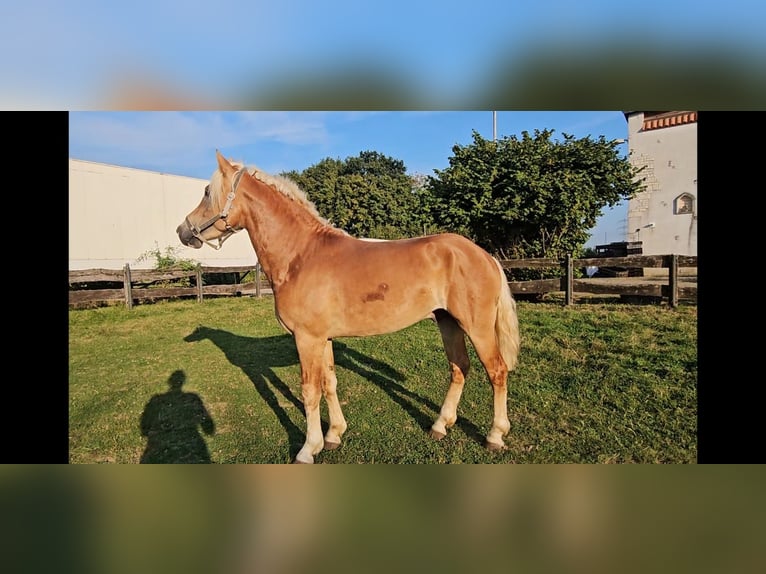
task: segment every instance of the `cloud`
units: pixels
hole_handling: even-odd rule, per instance
[[[269,140],[287,144],[300,145],[325,144],[328,140],[328,136],[325,123],[327,115],[320,112],[304,114],[298,114],[287,112],[240,112],[235,115],[241,123],[236,127],[238,135],[242,129],[242,141],[237,144],[252,142],[252,138],[259,140]]]
[[[70,116],[70,156],[76,158],[82,155],[104,163],[124,165],[124,157],[132,157],[134,165],[125,166],[162,171],[162,165],[173,164],[187,164],[195,162],[208,153],[211,143],[217,140],[211,138],[212,133],[220,131],[221,121],[218,115],[197,116],[180,112],[161,112],[146,114],[127,112],[118,112],[110,114],[100,114],[85,112],[73,112]]]
[[[166,165],[173,165],[185,175],[196,173],[200,177],[207,177],[207,173],[199,174],[200,166],[210,166],[214,150],[218,149],[231,157],[243,154],[244,148],[265,144],[313,145],[326,143],[325,114],[296,114],[285,112],[117,112],[111,113],[71,112],[70,117],[70,156],[74,158],[86,156],[94,161],[165,172]],[[125,157],[132,158],[132,165],[125,165]],[[238,158],[247,161],[247,157]]]

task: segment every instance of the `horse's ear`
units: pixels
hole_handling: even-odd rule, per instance
[[[219,168],[221,172],[225,174],[233,171],[233,167],[224,157],[220,152],[220,151],[216,149],[216,156]]]

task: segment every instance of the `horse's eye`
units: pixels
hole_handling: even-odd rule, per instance
[[[209,186],[208,184],[205,188],[204,193],[205,197],[209,196]]]

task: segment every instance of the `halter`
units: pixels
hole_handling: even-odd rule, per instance
[[[232,228],[227,221],[228,214],[234,199],[236,191],[242,176],[245,172],[247,168],[243,167],[236,173],[232,183],[232,188],[227,196],[225,205],[223,209],[218,215],[214,216],[198,227],[194,225],[189,221],[188,216],[185,218],[185,222],[191,231],[193,236],[217,250],[221,248],[223,242],[236,232],[242,230]],[[226,233],[218,238],[218,243],[217,245],[202,237],[201,233],[216,223],[219,219],[224,219],[225,225]]]

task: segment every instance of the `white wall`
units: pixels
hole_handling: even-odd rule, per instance
[[[69,158],[69,270],[97,268],[120,269],[127,263],[133,268],[153,268],[156,261],[153,257],[143,262],[137,262],[137,258],[148,251],[158,248],[164,254],[167,246],[178,247],[177,256],[196,260],[204,265],[223,266],[255,265],[257,258],[245,230],[229,238],[219,251],[205,245],[199,251],[181,245],[175,230],[189,212],[195,208],[201,199],[207,180],[160,173],[79,160]]]

